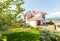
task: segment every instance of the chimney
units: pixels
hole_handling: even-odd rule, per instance
[[[32,15],[35,16],[35,11],[33,11]]]
[[[35,13],[35,11],[32,12]]]

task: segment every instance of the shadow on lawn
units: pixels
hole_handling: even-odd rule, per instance
[[[7,36],[7,41],[40,41],[40,39],[39,35],[34,34],[29,32],[21,32],[17,33],[14,33],[5,35]]]

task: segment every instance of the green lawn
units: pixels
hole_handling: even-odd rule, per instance
[[[40,34],[38,30],[31,29],[27,30],[23,28],[12,28],[7,31],[9,33],[3,34],[7,37],[7,41],[40,41]]]
[[[58,37],[59,32],[58,35],[56,31],[49,31],[42,29],[38,30],[34,29],[30,29],[22,28],[10,28],[10,30],[9,28],[7,32],[6,30],[3,34],[4,37],[5,35],[5,40],[10,41],[41,41],[41,39],[44,35],[44,38],[46,38],[46,41],[50,41],[51,39],[51,37],[56,39],[57,37],[57,41],[60,41],[60,34]],[[51,33],[54,32],[53,34]],[[56,36],[56,34],[57,34],[57,35]],[[42,37],[42,35],[43,35],[43,36]]]

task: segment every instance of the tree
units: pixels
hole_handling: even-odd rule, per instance
[[[16,24],[18,18],[20,18],[20,16],[18,16],[19,14],[25,10],[23,8],[21,8],[21,5],[24,4],[24,1],[23,0],[1,0],[1,2],[0,2],[0,33],[3,30],[3,31],[6,30],[7,28],[10,28],[13,24]],[[17,16],[18,16],[18,17]]]

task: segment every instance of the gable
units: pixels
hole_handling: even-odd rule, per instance
[[[32,11],[26,13],[26,15],[27,19],[30,20],[39,20],[37,19],[41,20],[43,19],[42,16],[42,15],[40,11],[34,12],[30,12]],[[45,15],[44,12],[43,14]]]

